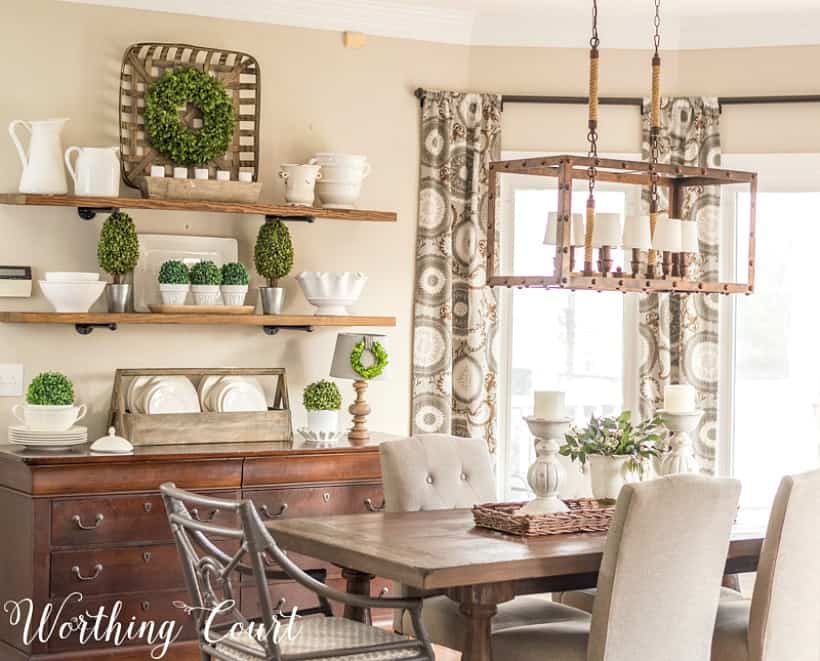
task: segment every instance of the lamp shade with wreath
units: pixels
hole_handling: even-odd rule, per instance
[[[364,397],[369,381],[386,380],[389,376],[389,352],[387,336],[383,335],[355,333],[340,333],[337,338],[330,375],[336,378],[353,380],[356,393],[356,399],[349,409],[353,419],[353,426],[347,438],[352,446],[359,446],[367,444],[370,438],[366,425],[366,420],[371,410]]]

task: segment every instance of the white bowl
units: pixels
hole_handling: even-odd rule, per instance
[[[329,152],[317,152],[311,160],[322,165],[356,165],[363,167],[367,160],[367,156],[363,155]]]
[[[317,308],[314,314],[319,315],[339,316],[348,314],[347,308],[358,300],[367,281],[366,274],[359,272],[302,272],[295,277],[300,285],[307,300]]]
[[[51,282],[65,282],[69,283],[86,282],[95,282],[99,280],[99,273],[81,272],[46,272],[45,277],[46,281]]]
[[[107,283],[103,281],[93,282],[52,282],[39,280],[41,290],[46,298],[52,305],[57,313],[86,313],[103,293]]]
[[[324,182],[335,183],[359,183],[369,175],[369,168],[364,168],[357,166],[322,166],[321,172],[322,176],[318,183]]]
[[[325,181],[323,180],[316,183],[316,192],[324,207],[328,208],[347,209],[353,208],[361,193],[362,181],[350,182],[341,182]]]

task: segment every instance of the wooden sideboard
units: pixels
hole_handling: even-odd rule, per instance
[[[71,592],[82,592],[85,601],[66,610],[60,619],[66,622],[76,612],[92,611],[122,601],[120,621],[126,624],[133,615],[138,621],[174,619],[187,626],[165,659],[169,661],[198,660],[193,631],[184,612],[173,605],[173,601],[189,602],[158,488],[162,482],[175,482],[178,487],[226,498],[251,497],[265,517],[305,516],[374,511],[384,504],[377,446],[312,450],[290,448],[288,443],[241,444],[144,447],[127,456],[100,456],[84,451],[55,454],[31,453],[0,445],[0,525],[4,538],[0,547],[0,602],[30,598],[38,609],[49,603],[60,604]],[[23,644],[21,626],[11,627],[8,615],[0,610],[0,660],[5,661],[41,660],[60,661],[98,660],[139,661],[149,658],[149,647],[137,643],[112,650],[110,645],[90,643],[82,646],[75,635],[63,640],[56,635],[47,643]],[[290,580],[270,583],[273,604],[285,599],[285,608],[315,606],[315,598]],[[345,590],[346,581],[337,567],[305,557],[292,556],[304,569],[326,568],[330,586]],[[258,607],[254,586],[243,584],[240,590],[241,610],[251,616]],[[202,512],[202,519],[231,524],[224,512]],[[391,584],[377,579],[372,590],[376,595]]]

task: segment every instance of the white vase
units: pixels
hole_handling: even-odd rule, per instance
[[[593,497],[601,498],[617,499],[622,487],[627,483],[640,481],[640,475],[631,465],[632,456],[626,455],[616,455],[612,456],[596,455],[588,455],[587,460],[590,466],[590,473]]]
[[[220,303],[220,285],[192,285],[191,287],[193,294],[195,305],[216,305]]]
[[[168,284],[160,283],[159,286],[162,302],[166,305],[185,305],[190,288],[190,284]]]
[[[248,285],[222,285],[221,288],[223,303],[229,306],[240,306],[244,305],[246,296],[248,291]]]
[[[317,434],[321,432],[336,432],[338,429],[338,410],[307,410],[307,417],[308,429]]]

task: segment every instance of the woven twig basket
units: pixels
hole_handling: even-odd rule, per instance
[[[195,68],[215,75],[225,86],[232,97],[236,122],[232,142],[226,154],[206,164],[212,177],[216,169],[230,170],[232,179],[237,180],[240,169],[252,173],[253,181],[257,180],[259,159],[260,76],[259,65],[254,57],[241,52],[181,44],[159,43],[137,43],[125,50],[121,71],[119,108],[121,161],[122,176],[126,184],[147,194],[145,179],[149,174],[151,165],[177,166],[153,149],[146,134],[144,119],[144,95],[150,85],[169,70],[184,67]],[[197,112],[190,107],[182,119],[195,126]]]
[[[490,503],[475,505],[472,509],[475,525],[521,536],[534,536],[555,535],[588,532],[608,532],[615,509],[615,501],[608,499],[576,499],[564,501],[570,511],[547,514],[531,515],[519,515],[515,513],[527,502]]]

